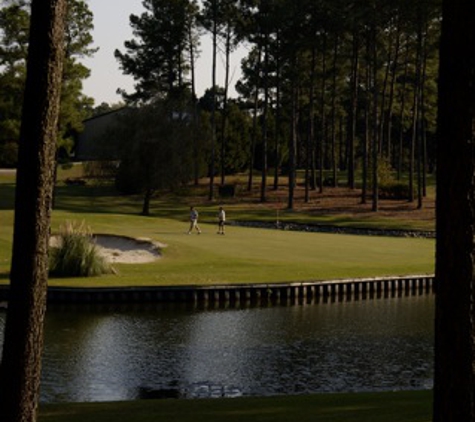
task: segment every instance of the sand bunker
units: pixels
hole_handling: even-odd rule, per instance
[[[146,263],[155,261],[161,257],[161,249],[167,246],[147,238],[133,238],[129,237],[103,234],[94,234],[93,240],[100,254],[110,263]],[[60,241],[60,236],[53,236],[50,240],[51,246],[57,246]]]
[[[152,262],[160,258],[161,255],[160,250],[167,245],[144,238],[133,238],[111,235],[102,235],[94,235],[95,242],[100,254],[106,258],[108,262],[115,263],[143,263]]]

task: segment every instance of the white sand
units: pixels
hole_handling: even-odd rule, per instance
[[[105,257],[108,262],[113,263],[145,263],[152,262],[160,258],[160,250],[167,246],[149,239],[143,238],[133,238],[121,236],[97,234],[92,236],[100,254]],[[60,240],[59,236],[52,236],[49,243],[53,246],[57,245]]]

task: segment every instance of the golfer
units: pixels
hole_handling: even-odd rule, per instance
[[[224,235],[225,233],[225,224],[226,216],[223,207],[220,207],[218,213],[218,230],[217,234],[221,234]]]
[[[195,229],[197,230],[198,234],[201,234],[201,231],[198,225],[198,211],[193,208],[195,207],[191,206],[190,209],[190,225],[188,233],[190,235],[194,228]]]

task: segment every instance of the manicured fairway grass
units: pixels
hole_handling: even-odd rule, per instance
[[[431,422],[431,411],[432,391],[414,391],[412,392],[348,394],[330,394],[257,398],[175,400],[160,400],[102,403],[60,404],[41,406],[39,422],[155,422],[162,421],[187,422],[348,422]]]
[[[203,234],[187,235],[188,223],[174,220],[125,214],[66,213],[62,211],[55,211],[53,219],[53,231],[57,230],[60,224],[68,220],[85,221],[95,233],[119,234],[136,237],[146,237],[169,245],[163,251],[163,258],[151,264],[116,264],[118,274],[84,279],[50,279],[50,285],[88,286],[170,285],[203,285],[233,283],[264,283],[344,278],[433,273],[434,240],[422,239],[343,235],[234,227],[228,227],[226,236],[217,235],[215,225],[202,224]],[[2,225],[0,237],[0,271],[3,281],[7,281],[11,247],[11,230]],[[2,221],[11,221],[11,214],[1,212]]]
[[[163,251],[163,258],[151,264],[115,264],[118,274],[85,279],[50,279],[50,285],[84,286],[179,285],[197,285],[283,282],[416,274],[431,274],[434,270],[434,240],[422,239],[297,232],[228,226],[226,236],[216,235],[216,213],[219,203],[204,203],[200,207],[200,224],[203,231],[201,235],[187,235],[188,225],[188,204],[186,198],[175,200],[169,198],[155,200],[151,217],[140,216],[140,197],[120,197],[111,188],[88,186],[66,186],[60,184],[57,190],[56,203],[52,219],[52,231],[57,232],[60,225],[67,221],[85,222],[93,232],[149,238],[168,245]],[[13,179],[3,178],[0,182],[0,282],[7,283],[11,256],[13,216]],[[230,224],[242,215],[237,209],[229,212]],[[261,213],[266,214],[266,208],[264,203]],[[267,214],[272,217],[274,212],[268,209]]]

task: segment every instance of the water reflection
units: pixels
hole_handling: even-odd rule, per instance
[[[41,397],[43,401],[97,401],[160,397],[204,397],[287,394],[317,392],[370,391],[432,387],[434,299],[432,295],[415,296],[358,301],[286,306],[252,307],[237,309],[194,309],[176,306],[112,307],[49,307],[46,320],[46,333]],[[2,329],[4,315],[0,313]]]

